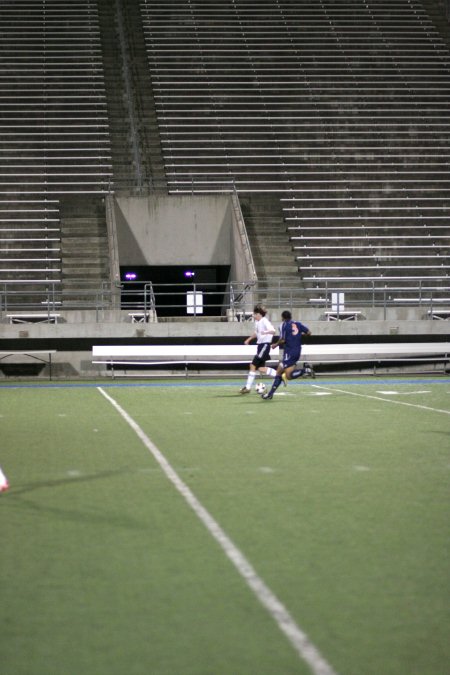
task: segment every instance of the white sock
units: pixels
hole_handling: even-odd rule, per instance
[[[254,371],[250,371],[248,375],[246,386],[247,389],[251,389],[253,385],[255,377],[256,377],[256,372]]]
[[[7,479],[1,468],[0,469],[0,491],[6,490],[9,486],[8,480]]]
[[[271,377],[274,378],[276,375],[276,370],[272,368],[268,367],[267,366],[266,374]]]

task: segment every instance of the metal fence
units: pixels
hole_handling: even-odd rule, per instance
[[[432,285],[428,279],[410,286],[396,285],[393,280],[365,279],[359,282],[347,283],[326,282],[316,289],[303,289],[300,283],[282,279],[276,283],[263,280],[245,282],[205,283],[154,284],[150,281],[138,283],[126,282],[115,285],[105,283],[96,288],[81,280],[67,289],[60,283],[50,281],[32,284],[28,282],[1,283],[0,288],[0,318],[15,312],[30,312],[53,313],[58,311],[93,310],[97,321],[101,321],[103,311],[118,309],[131,313],[140,312],[146,315],[152,313],[158,317],[222,317],[242,319],[251,314],[254,304],[262,303],[272,310],[291,308],[313,308],[340,314],[346,311],[382,308],[385,316],[389,307],[417,307],[432,314],[438,308],[450,307],[450,289]]]

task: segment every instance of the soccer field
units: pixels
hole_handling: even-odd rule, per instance
[[[280,388],[272,401],[237,394],[242,381],[205,380],[78,383],[6,383],[0,387],[1,448],[0,465],[10,481],[10,490],[0,495],[1,534],[1,675],[288,675],[312,673],[350,675],[448,675],[450,659],[449,560],[450,378],[421,378],[324,379],[299,381]]]

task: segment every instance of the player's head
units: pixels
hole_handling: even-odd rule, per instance
[[[263,317],[266,315],[267,311],[264,306],[260,305],[255,305],[254,309],[253,311],[255,315],[258,314],[259,314]]]
[[[292,315],[290,311],[288,310],[284,310],[282,313],[281,318],[282,316],[283,321],[289,321],[292,319]]]

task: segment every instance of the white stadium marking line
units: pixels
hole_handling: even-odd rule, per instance
[[[405,396],[421,394],[427,394],[432,392],[429,390],[407,391],[402,392],[400,391],[386,391],[380,390],[376,392],[383,395],[400,395]]]
[[[284,396],[290,397],[296,397],[298,392],[286,391],[287,390],[282,391],[278,390],[274,392],[274,396],[281,397],[286,397]],[[302,394],[303,396],[303,392],[299,392]]]
[[[209,512],[205,508],[190,489],[181,479],[162,453],[127,412],[108,394],[101,387],[97,387],[98,391],[108,400],[133,430],[158,463],[168,479],[185,500],[212,536],[220,546],[222,550],[257,598],[285,635],[301,659],[308,664],[314,675],[336,675],[334,671],[307,636],[297,624],[287,609],[259,576],[251,564],[240,550],[233,542]]]
[[[445,414],[450,415],[450,410],[444,410],[418,404],[415,404],[403,401],[395,400],[372,395],[364,394],[336,388],[328,388],[322,385],[311,385],[329,391],[342,393],[359,397],[387,402],[392,404],[396,404],[411,407]]]

